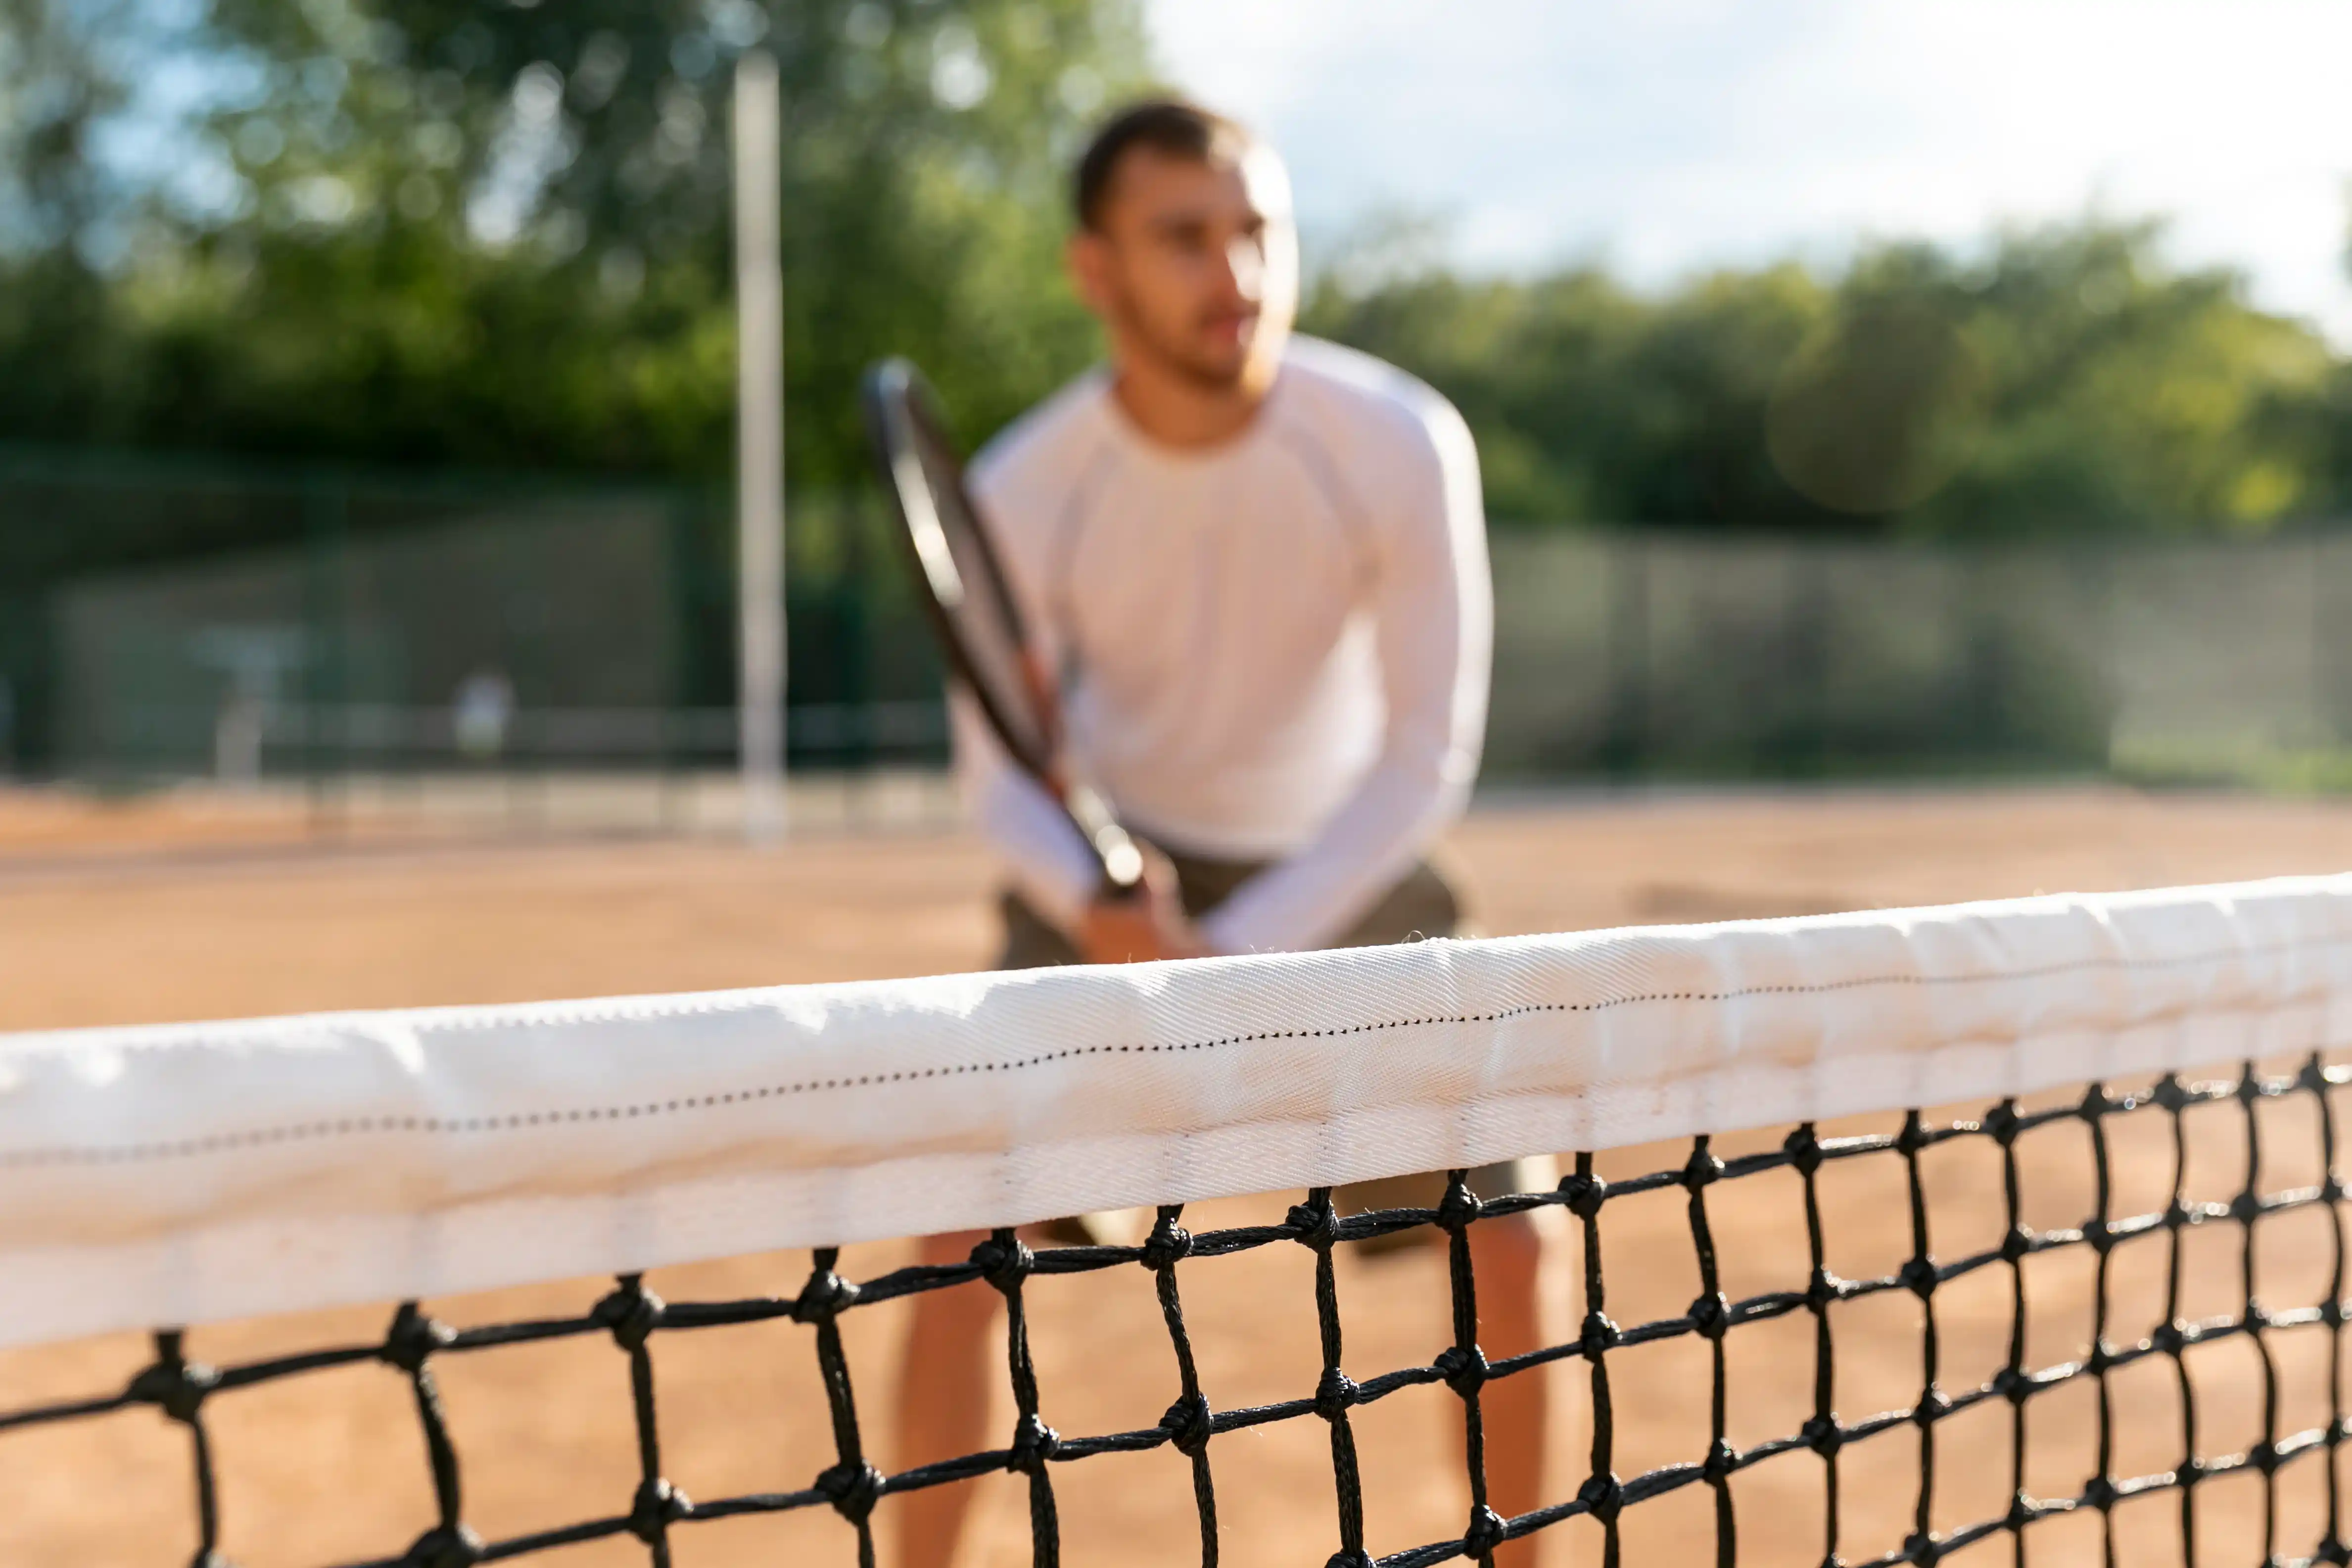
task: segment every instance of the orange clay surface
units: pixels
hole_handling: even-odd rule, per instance
[[[26,792],[0,795],[0,1029],[915,974],[982,964],[991,946],[983,852],[952,833],[805,840],[767,856],[709,841],[312,844],[297,815],[180,802],[104,805]],[[2235,879],[2352,867],[2352,810],[2332,805],[2082,790],[1595,798],[1483,810],[1454,834],[1449,847],[1490,933],[1734,918]],[[425,1455],[402,1377],[366,1363],[217,1395],[205,1410],[220,1470],[224,1550],[244,1568],[395,1557],[431,1521]],[[636,1475],[625,1361],[607,1340],[585,1338],[443,1358],[441,1373],[474,1528],[492,1539],[625,1511]],[[0,1435],[0,1563],[184,1564],[196,1539],[186,1436],[148,1409]],[[695,1498],[803,1488],[832,1458],[810,1330],[782,1322],[656,1336],[663,1466]],[[1176,1373],[1147,1274],[1128,1271],[1033,1281],[1028,1294],[1045,1419],[1071,1436],[1152,1426],[1173,1396]],[[1286,1245],[1182,1266],[1184,1300],[1211,1403],[1223,1409],[1310,1394],[1318,1366],[1308,1252]],[[1212,1445],[1225,1564],[1321,1564],[1337,1546],[1327,1434],[1312,1417],[1219,1436]],[[1465,1506],[1454,1395],[1423,1386],[1354,1413],[1375,1553],[1458,1535]],[[1055,1467],[1066,1563],[1174,1563],[1199,1560],[1188,1465],[1165,1449]],[[1442,1256],[1423,1247],[1339,1266],[1347,1367],[1358,1376],[1426,1363],[1450,1340]],[[1703,1458],[1708,1427],[1708,1347],[1689,1336],[1612,1355],[1620,1473]],[[1612,1318],[1627,1324],[1682,1314],[1698,1289],[1683,1194],[1612,1204],[1603,1223]],[[1709,1191],[1729,1295],[1803,1289],[1808,1264],[1799,1184],[1785,1171]],[[1791,1433],[1811,1409],[1812,1323],[1805,1313],[1735,1329],[1727,1342],[1735,1445]],[[1839,1409],[1849,1418],[1912,1402],[1920,1382],[1919,1302],[1899,1292],[1834,1308]],[[1891,1154],[1835,1166],[1822,1186],[1832,1269],[1854,1277],[1890,1273],[1910,1251],[1904,1172]],[[1801,1450],[1741,1472],[1731,1487],[1743,1563],[1811,1564],[1821,1561],[1822,1460]],[[1907,1426],[1850,1448],[1843,1458],[1846,1560],[1894,1550],[1911,1528],[1919,1453]],[[2010,1411],[1994,1401],[1937,1427],[1934,1524],[1945,1529],[2007,1509]],[[677,1563],[852,1563],[851,1531],[826,1510],[679,1527]],[[1999,1151],[1969,1139],[1923,1158],[1935,1250],[1948,1258],[1998,1245],[2003,1220]],[[147,1352],[137,1335],[0,1354],[0,1409],[118,1388]],[[1990,1378],[2007,1356],[2011,1287],[1997,1264],[1937,1293],[1944,1386],[1963,1391]],[[2093,1272],[2080,1247],[2027,1260],[2030,1365],[2058,1365],[2088,1352]],[[2205,1453],[2241,1450],[2261,1436],[2260,1360],[2242,1337],[2189,1352]],[[2184,1442],[2171,1363],[2157,1356],[2115,1377],[2116,1473],[2166,1470]],[[2098,1400],[2087,1378],[2031,1404],[2028,1486],[2071,1496],[2092,1468]],[[2028,1225],[2068,1226],[2091,1213],[2088,1135],[2070,1121],[2020,1142]],[[215,1363],[378,1336],[385,1312],[367,1308],[195,1330],[190,1352]],[[1702,1483],[1628,1510],[1625,1562],[1663,1567],[1714,1560],[1715,1500]],[[901,1309],[851,1311],[844,1328],[869,1443],[886,1467],[938,1457],[896,1453],[888,1427]],[[2254,1260],[2263,1294],[2284,1306],[2324,1298],[2329,1238],[2323,1214],[2265,1220]],[[789,1253],[667,1270],[647,1282],[671,1300],[796,1293],[809,1260]],[[2257,1563],[2263,1488],[2251,1473],[2200,1488],[2201,1563]],[[2152,1111],[2116,1129],[2116,1213],[2160,1207],[2173,1176],[2169,1145]],[[2244,1124],[2228,1104],[2191,1112],[2190,1194],[2225,1199],[2243,1182]],[[1030,1561],[1022,1482],[981,1481],[964,1568]],[[2164,1239],[2154,1237],[2116,1252],[2110,1339],[2138,1339],[2161,1312]],[[2285,1431],[2323,1419],[2325,1340],[2301,1329],[2273,1334]],[[2185,1313],[2225,1313],[2238,1304],[2239,1232],[2225,1225],[2191,1233]],[[579,1311],[604,1288],[591,1279],[431,1303],[455,1324]],[[1570,1496],[1586,1474],[1583,1367],[1557,1367],[1551,1495]],[[2308,1104],[2264,1106],[2268,1188],[2316,1181]],[[2180,1563],[2175,1493],[2116,1509],[2123,1562]],[[2305,1456],[2280,1472],[2283,1554],[2309,1550],[2326,1461]],[[2097,1563],[2099,1521],[2091,1514],[2031,1527],[2035,1563]],[[626,1536],[528,1558],[560,1568],[648,1560]],[[1599,1563],[1597,1529],[1581,1520],[1546,1532],[1547,1563]],[[1278,1217],[1287,1196],[1196,1205],[1194,1228]],[[1551,1294],[1561,1333],[1583,1310],[1567,1243]],[[903,1245],[851,1248],[843,1272],[864,1278],[907,1260]],[[1679,1146],[1604,1155],[1604,1174],[1680,1164]],[[1959,1561],[2008,1562],[1999,1537]],[[876,1514],[888,1562],[893,1503]]]

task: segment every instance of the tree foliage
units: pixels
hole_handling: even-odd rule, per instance
[[[1092,352],[1088,326],[1055,279],[1063,163],[1097,106],[1141,79],[1142,36],[1131,0],[580,0],[525,5],[453,0],[215,0],[184,40],[218,89],[185,129],[185,156],[212,170],[210,202],[149,203],[134,253],[100,266],[70,234],[89,218],[68,214],[25,236],[0,294],[0,434],[23,439],[117,442],[383,460],[723,475],[733,443],[728,94],[735,55],[756,44],[779,56],[786,109],[784,179],[791,451],[799,479],[837,484],[860,460],[851,392],[859,365],[886,351],[918,351],[953,403],[979,426],[996,424]],[[111,92],[102,51],[69,58],[71,0],[0,0],[12,8],[8,37],[51,39],[42,57],[0,49],[0,73],[40,94],[79,81],[95,100]],[[42,287],[86,300],[70,326],[32,302]]]
[[[930,369],[969,437],[982,437],[1089,360],[1097,341],[1058,275],[1065,164],[1095,112],[1149,79],[1138,0],[0,0],[0,441],[139,447],[388,463],[724,478],[734,442],[727,113],[731,60],[754,44],[779,56],[784,85],[790,467],[797,484],[836,489],[862,472],[853,381],[871,357],[908,351]],[[1641,291],[1589,265],[1517,279],[1476,277],[1344,245],[1325,257],[1306,324],[1418,371],[1457,401],[1478,436],[1496,516],[1542,521],[2006,536],[2064,530],[2253,530],[2352,505],[2352,369],[2307,327],[2252,310],[2236,276],[2168,267],[2156,226],[2084,220],[1959,248],[1881,244],[1836,270],[1770,265]],[[178,81],[176,117],[152,108]]]
[[[1468,280],[1434,269],[1354,288],[1334,277],[1309,305],[1309,326],[1412,367],[1454,398],[1479,434],[1492,511],[1525,518],[1803,529],[1890,529],[1927,536],[2046,533],[2054,530],[2252,530],[2352,501],[2342,482],[2352,431],[2346,368],[2310,328],[2252,309],[2229,271],[2178,272],[2163,261],[2157,225],[2086,222],[2000,236],[1980,258],[1920,244],[1874,247],[1832,278],[1790,266],[1710,275],[1657,295],[1636,294],[1591,268],[1526,281]]]

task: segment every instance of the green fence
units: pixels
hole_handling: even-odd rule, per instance
[[[330,472],[285,474],[0,454],[0,769],[131,786],[201,774],[238,781],[444,771],[710,770],[731,766],[735,753],[733,534],[724,498],[683,489],[481,479],[422,483]],[[787,721],[794,767],[833,771],[940,763],[946,755],[935,659],[905,584],[898,581],[872,508],[814,498],[796,507],[789,576],[793,691]]]
[[[1488,773],[1526,777],[1820,778],[2048,772],[2113,774],[2154,782],[2352,783],[2352,531],[2317,530],[2263,542],[1971,549],[1662,534],[1502,531],[1494,539],[1498,629]]]
[[[658,488],[261,471],[0,451],[0,771],[130,788],[194,777],[230,782],[722,773],[735,763],[732,529],[724,495]],[[2053,773],[2330,786],[2352,781],[2352,531],[2319,529],[2263,542],[1967,550],[1719,535],[1497,526],[1493,536],[1498,623],[1487,775],[1498,781],[1821,778]],[[946,758],[937,661],[873,498],[799,497],[790,530],[791,758],[804,775],[937,770]]]

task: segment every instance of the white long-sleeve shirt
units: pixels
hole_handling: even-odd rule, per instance
[[[1006,430],[973,463],[971,485],[1041,653],[1061,677],[1068,759],[1128,826],[1151,842],[1205,857],[1275,861],[1200,923],[1215,952],[1307,950],[1336,939],[1423,852],[1465,802],[1482,749],[1491,651],[1491,593],[1475,446],[1456,410],[1428,386],[1370,356],[1314,340],[1294,339],[1265,403],[1243,435],[1208,450],[1157,446],[1126,419],[1101,370],[1079,379]],[[1039,785],[1010,763],[967,699],[952,702],[957,762],[972,812],[1022,891],[1047,918],[1073,926],[1097,888],[1098,873],[1082,841]]]

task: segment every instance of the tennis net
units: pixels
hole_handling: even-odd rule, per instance
[[[171,1474],[181,1526],[141,1540],[146,1561],[468,1563],[603,1547],[656,1563],[754,1560],[725,1521],[797,1520],[793,1560],[872,1563],[907,1497],[987,1478],[1021,1496],[963,1560],[1485,1562],[1519,1540],[1564,1542],[1554,1561],[1934,1563],[1963,1553],[1995,1561],[2346,1563],[2346,1237],[2339,1128],[2352,1025],[2352,879],[1122,969],[0,1038],[0,1335],[17,1391],[110,1347],[134,1363],[110,1385],[0,1403],[0,1467],[65,1492],[42,1441],[123,1418],[177,1430],[175,1459],[73,1479],[116,1512],[126,1476]],[[915,1299],[994,1299],[992,1446],[894,1466],[893,1368]],[[359,1471],[392,1501],[337,1500],[319,1550],[278,1530],[293,1459],[225,1495],[243,1451],[288,1439],[236,1409],[313,1383],[369,1401]],[[493,1522],[520,1426],[467,1418],[494,1393],[563,1415],[604,1403],[630,1448],[617,1480],[565,1467]],[[709,1390],[791,1358],[808,1374],[766,1487],[687,1487],[677,1458],[692,1426],[751,1448],[761,1420]],[[1541,1239],[1547,1331],[1519,1344],[1481,1343],[1481,1237],[1512,1226]],[[1496,1507],[1494,1403],[1541,1379],[1556,1437],[1541,1497]],[[621,1352],[593,1402],[530,1376],[453,1392],[477,1366],[562,1345]],[[1128,1245],[1050,1246],[1032,1221],[1150,1205]],[[26,1494],[0,1511],[0,1537],[63,1561],[65,1505]],[[1344,1184],[1435,1169],[1425,1202],[1360,1208]],[[912,1262],[889,1237],[981,1231],[958,1261]],[[1550,1180],[1504,1191],[1494,1162],[1572,1150]],[[772,1278],[770,1289],[685,1297],[661,1270],[690,1284]],[[355,1551],[341,1525],[415,1518]],[[317,1443],[317,1400],[271,1411]],[[673,1363],[675,1345],[740,1344]]]

